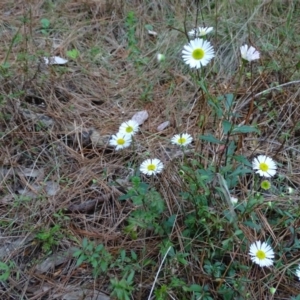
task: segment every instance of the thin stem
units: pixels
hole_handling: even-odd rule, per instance
[[[155,286],[155,284],[157,280],[159,274],[161,270],[163,264],[171,248],[171,246],[170,246],[164,256],[158,270],[153,283],[150,293],[148,297],[148,300],[150,300]]]

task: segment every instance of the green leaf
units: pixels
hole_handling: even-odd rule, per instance
[[[102,251],[103,247],[104,248],[103,244],[99,244],[96,248],[95,251],[98,252]]]
[[[252,126],[246,125],[241,125],[243,126],[235,127],[232,132],[233,134],[240,133],[248,133],[255,132],[259,133],[259,130],[256,128]]]
[[[199,82],[198,80],[199,85],[204,92],[204,93],[209,94],[209,93],[204,80],[200,80]]]
[[[233,126],[233,124],[227,120],[223,120],[222,124],[224,133],[226,135],[229,133]]]
[[[261,230],[261,225],[254,223],[251,221],[246,221],[242,223],[244,224],[244,225],[254,229],[257,230]]]
[[[252,165],[249,161],[249,160],[244,157],[245,156],[239,155],[235,155],[237,156],[233,156],[233,159],[247,166],[252,167]]]
[[[80,53],[77,49],[74,49],[67,51],[66,55],[71,59],[75,60],[79,57]]]
[[[135,276],[135,272],[133,269],[127,279],[127,282],[131,284],[133,282],[134,274]]]
[[[146,24],[145,27],[146,31],[147,30],[153,31],[153,26],[150,24]]]
[[[208,100],[208,104],[212,107],[217,116],[220,117],[222,116],[223,112],[219,104],[219,101],[223,99],[222,97],[220,100],[219,96],[217,99],[214,99],[212,98]]]
[[[122,195],[117,199],[121,201],[124,200],[130,199],[132,196],[132,195],[128,193],[123,195]]]
[[[254,172],[250,169],[242,167],[244,166],[239,166],[229,175],[232,177],[238,176],[250,173]]]
[[[83,238],[82,243],[83,248],[86,248],[88,244],[88,242],[87,238]]]
[[[80,266],[86,259],[86,256],[85,255],[81,255],[78,259],[76,263],[76,266]]]
[[[43,29],[48,29],[50,26],[50,21],[48,19],[44,18],[40,20],[41,25]]]
[[[144,195],[142,195],[138,196],[132,197],[132,201],[134,205],[139,206],[143,204]]]
[[[201,286],[196,284],[192,284],[189,288],[190,291],[197,292],[201,292],[202,291],[202,287]]]
[[[234,99],[234,95],[232,94],[226,94],[225,97],[225,106],[228,111],[230,110],[233,104]]]
[[[9,62],[5,62],[0,65],[1,69],[9,69],[11,65]]]
[[[92,242],[88,244],[86,248],[87,251],[93,251],[94,246]]]
[[[234,141],[231,141],[228,146],[227,150],[227,154],[230,158],[234,153],[236,148],[235,142],[234,144]]]
[[[104,261],[101,261],[100,268],[104,273],[106,271],[108,266],[108,262]]]
[[[131,256],[134,261],[138,260],[137,259],[137,255],[132,249],[131,252]]]
[[[10,274],[10,269],[8,265],[2,262],[0,262],[0,281],[5,281],[9,278]]]
[[[201,134],[200,139],[213,143],[218,144],[223,144],[225,143],[217,139],[213,136],[210,134],[206,135],[202,135]]]
[[[78,257],[83,253],[81,249],[77,249],[79,250],[76,250],[73,254],[74,257]]]

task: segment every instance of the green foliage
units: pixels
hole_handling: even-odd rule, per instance
[[[46,18],[42,18],[40,21],[41,27],[41,31],[44,35],[48,35],[50,32],[50,20],[49,20]]]
[[[141,181],[139,177],[136,176],[131,178],[132,186],[127,192],[127,194],[121,196],[118,200],[123,200],[130,199],[137,208],[131,213],[128,219],[128,224],[124,230],[131,235],[135,239],[137,238],[139,229],[149,230],[153,230],[155,234],[161,234],[165,231],[160,221],[160,217],[165,209],[165,203],[160,194],[153,188],[149,188],[148,184]]]
[[[10,276],[12,270],[15,266],[14,262],[10,261],[7,263],[0,261],[0,281],[6,281]]]
[[[215,298],[212,298],[209,291],[210,291],[210,289],[208,285],[204,285],[203,287],[197,284],[193,284],[189,286],[184,288],[185,292],[186,291],[192,292],[192,298],[190,299],[195,300],[199,299],[208,300],[212,300]]]
[[[133,57],[140,53],[140,51],[138,47],[137,42],[135,35],[136,25],[137,27],[137,20],[134,11],[129,11],[127,15],[125,20],[125,24],[127,31],[127,36],[128,48],[130,51],[131,52],[130,56]]]
[[[67,52],[66,54],[68,58],[75,60],[80,56],[80,54],[79,50],[75,49],[74,49],[67,51]]]
[[[90,240],[89,242],[87,238],[82,239],[82,244],[81,248],[77,249],[73,254],[74,257],[77,258],[76,266],[80,266],[83,263],[87,263],[91,265],[93,269],[93,277],[97,277],[102,273],[107,271],[110,263],[111,263],[112,257],[110,253],[106,250],[103,244],[95,245],[95,243],[91,241]]]
[[[160,288],[156,289],[154,293],[157,300],[163,300],[167,299],[168,293],[168,286],[165,284],[163,284]]]
[[[60,225],[56,225],[48,230],[41,230],[37,235],[36,233],[36,238],[41,241],[42,245],[42,249],[47,253],[52,250],[53,247],[58,245],[60,240],[64,237],[63,236],[61,232],[61,228]]]
[[[26,205],[28,203],[32,200],[32,197],[24,195],[15,195],[14,200],[13,206],[16,207],[18,207],[22,205]]]
[[[139,261],[138,256],[134,250],[131,250],[129,256],[123,248],[120,252],[119,256],[114,260],[112,262],[109,267],[111,269],[115,269],[120,270],[121,274],[125,274],[133,270],[136,271],[141,271],[143,268],[154,264],[153,260],[146,258],[142,260],[144,261]]]
[[[68,221],[66,222],[70,221],[70,217],[66,216],[63,210],[59,210],[58,212],[53,214],[53,217],[56,218],[59,222],[64,221]]]
[[[134,289],[133,285],[134,283],[133,279],[136,272],[132,271],[127,274],[125,274],[121,280],[119,280],[115,278],[110,279],[110,288],[112,289],[111,296],[115,297],[119,300],[131,300],[131,293]]]

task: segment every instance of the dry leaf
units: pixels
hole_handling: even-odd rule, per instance
[[[1,242],[0,253],[0,259],[5,258],[3,257],[11,256],[12,253],[17,251],[22,248],[24,248],[25,244],[29,243],[30,242],[34,239],[34,235],[29,235],[25,237],[22,237],[15,239],[10,236],[6,237],[7,236],[2,236],[1,232],[0,235]]]
[[[57,182],[51,181],[47,181],[46,183],[45,190],[47,194],[47,195],[52,196],[56,195],[59,192],[60,188],[59,184]]]
[[[47,195],[49,196],[53,196],[57,194],[60,189],[60,187],[58,183],[53,181],[47,181],[47,182],[40,184],[31,184],[30,187],[31,188],[27,187],[24,189],[18,189],[18,193],[21,195],[27,196],[32,198],[36,198],[40,192],[44,189]]]
[[[53,119],[45,115],[39,113],[35,113],[27,109],[21,109],[21,112],[23,116],[27,119],[29,119],[36,122],[40,122],[42,124],[46,127],[50,127],[54,125],[54,123],[55,123]]]
[[[143,111],[137,112],[132,118],[132,120],[136,121],[139,125],[141,125],[148,119],[149,115],[147,111],[145,110]]]
[[[17,172],[18,175],[23,175],[23,176],[36,178],[38,177],[43,178],[44,176],[44,170],[43,168],[37,169],[30,168],[20,167],[18,171]]]
[[[170,122],[168,121],[166,121],[162,123],[157,127],[157,131],[162,131],[170,125]]]
[[[73,254],[77,249],[78,248],[72,247],[66,251],[55,253],[50,256],[40,264],[36,265],[36,271],[41,272],[39,273],[44,273],[52,269],[52,270],[57,266],[61,264],[66,262],[71,259]]]
[[[105,135],[101,136],[99,132],[95,130],[94,129],[91,135],[90,134],[90,139],[94,147],[99,146],[103,146],[108,145],[109,139],[110,139],[110,135]]]

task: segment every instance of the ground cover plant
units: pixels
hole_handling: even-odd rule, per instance
[[[300,8],[297,0],[184,1],[170,0],[138,1],[7,0],[1,1],[0,128],[0,299],[179,299],[300,299],[300,228],[299,164]]]

